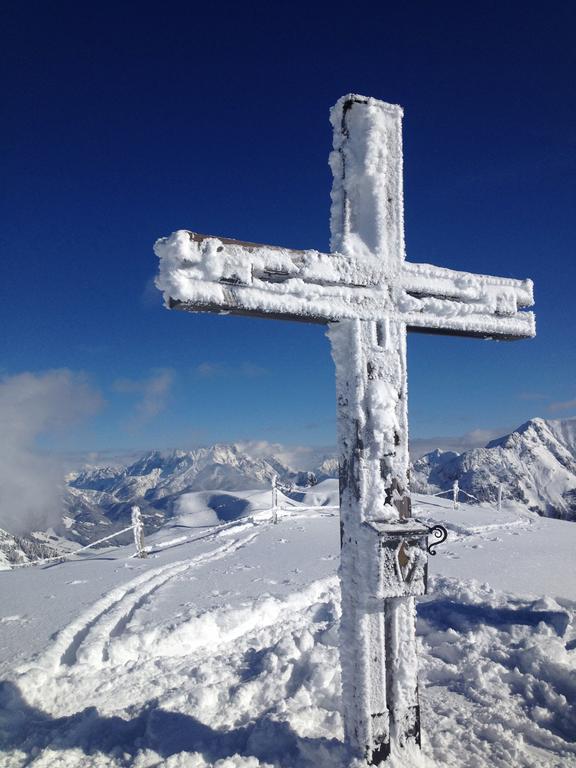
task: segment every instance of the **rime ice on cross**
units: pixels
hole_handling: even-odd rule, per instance
[[[161,269],[157,280],[168,308],[327,323],[336,368],[342,540],[341,562],[342,612],[340,643],[345,734],[350,745],[372,765],[388,756],[392,744],[420,743],[414,596],[426,593],[426,529],[410,517],[406,363],[406,331],[412,331],[503,339],[529,338],[535,334],[534,315],[520,310],[533,304],[532,282],[471,274],[405,261],[403,218],[401,107],[351,94],[340,99],[331,112],[335,146],[330,158],[333,175],[330,255],[204,236],[181,230],[155,243]]]

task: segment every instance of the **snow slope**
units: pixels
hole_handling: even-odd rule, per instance
[[[337,638],[340,596],[336,574],[339,557],[339,517],[333,507],[337,481],[327,481],[301,499],[284,499],[279,525],[272,525],[261,492],[239,491],[234,495],[248,504],[256,525],[243,516],[217,528],[201,516],[215,513],[201,492],[189,498],[185,509],[147,539],[151,552],[147,560],[135,560],[129,547],[104,550],[55,566],[2,572],[0,635],[0,736],[2,768],[93,766],[259,768],[342,768],[352,763],[342,744]],[[430,560],[431,590],[418,604],[424,748],[430,766],[561,768],[576,766],[576,581],[572,555],[576,546],[576,525],[541,517],[509,503],[499,515],[489,506],[463,506],[458,510],[432,496],[417,498],[418,517],[447,522],[450,538]],[[402,766],[417,765],[404,757]]]
[[[13,564],[30,562],[40,558],[47,558],[59,554],[59,548],[55,548],[59,542],[58,538],[45,532],[35,532],[28,536],[15,536],[0,528],[0,570],[9,569]]]

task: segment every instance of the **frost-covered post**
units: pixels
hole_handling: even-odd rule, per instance
[[[502,507],[502,506],[503,484],[501,482],[498,487],[497,506],[497,511],[501,513]]]
[[[337,388],[342,550],[340,571],[342,590],[341,652],[344,718],[347,740],[358,747],[369,764],[377,764],[388,756],[392,739],[402,746],[411,738],[420,744],[420,719],[418,699],[414,596],[425,591],[426,558],[417,546],[425,535],[410,519],[406,357],[406,322],[393,314],[374,322],[351,320],[331,325],[329,331],[336,371]],[[371,100],[343,99],[332,110],[331,119],[334,130],[334,150],[330,158],[333,176],[331,223],[331,249],[364,264],[368,274],[376,265],[391,284],[397,280],[405,259],[403,220],[401,108]],[[402,578],[403,564],[416,561],[412,580]],[[390,547],[392,557],[380,562],[379,550]]]
[[[144,527],[140,507],[134,504],[131,509],[131,518],[137,557],[146,558],[147,554],[144,543]]]
[[[452,494],[453,498],[453,507],[454,509],[458,509],[459,503],[458,504],[459,496],[459,484],[458,480],[455,480],[453,484]]]
[[[272,497],[272,520],[273,524],[278,524],[278,497],[277,480],[277,476],[273,475],[271,483]]]
[[[342,614],[340,642],[344,725],[347,742],[370,765],[381,763],[395,746],[420,742],[414,597],[426,593],[426,528],[412,519],[409,493],[406,358],[406,332],[412,331],[503,339],[531,338],[535,333],[534,315],[521,310],[533,304],[532,281],[470,274],[405,260],[403,217],[401,107],[353,94],[341,98],[331,112],[334,136],[331,226],[331,254],[244,242],[181,230],[157,241],[155,250],[161,261],[157,284],[169,309],[245,315],[328,324],[336,370],[340,473]]]

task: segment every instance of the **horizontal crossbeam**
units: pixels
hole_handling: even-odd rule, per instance
[[[422,264],[404,262],[396,272],[390,272],[377,258],[357,260],[339,253],[326,254],[313,250],[296,250],[205,236],[181,230],[156,242],[155,250],[161,261],[157,285],[164,293],[167,306],[193,312],[225,313],[324,323],[347,319],[380,320],[388,317],[403,321],[409,329],[422,332],[506,339],[528,338],[535,335],[534,314],[521,310],[533,304],[532,281],[479,275]]]

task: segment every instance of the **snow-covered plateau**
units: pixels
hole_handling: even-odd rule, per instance
[[[136,560],[132,544],[89,551],[65,563],[1,571],[0,632],[0,765],[4,768],[134,767],[199,768],[337,768],[354,765],[342,742],[340,678],[338,653],[339,599],[339,532],[337,481],[329,478],[292,498],[282,494],[278,525],[271,521],[269,490],[235,490],[236,508],[223,525],[211,491],[187,492],[164,525],[146,536],[149,558]],[[505,501],[500,513],[489,503],[452,507],[452,502],[435,496],[415,496],[415,515],[428,522],[443,521],[450,536],[430,561],[430,593],[417,601],[424,756],[404,755],[389,765],[414,766],[564,768],[576,765],[576,575],[574,569],[576,526],[571,522],[543,517],[516,501]]]

